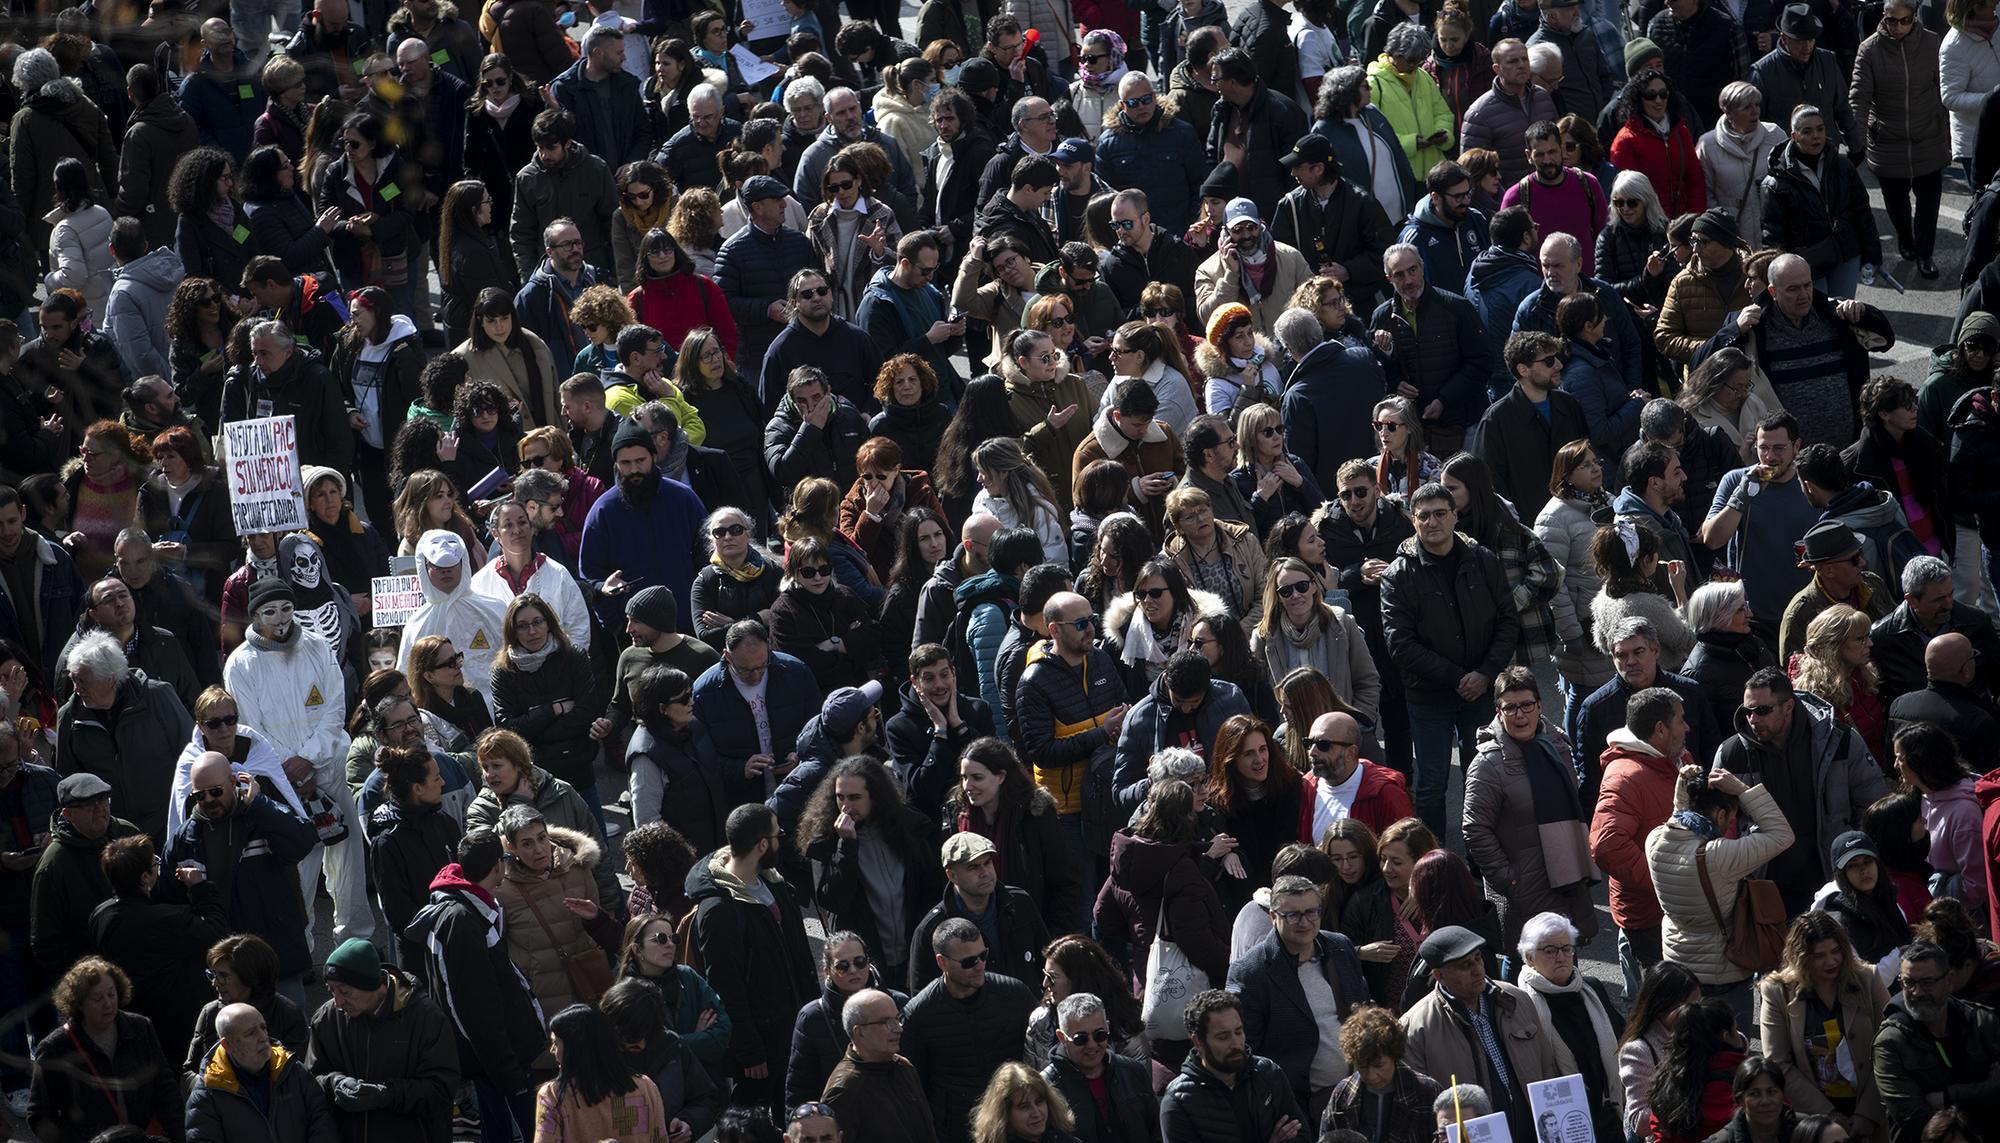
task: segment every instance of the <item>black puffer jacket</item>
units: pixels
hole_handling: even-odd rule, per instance
[[[785,1079],[785,1106],[792,1107],[820,1098],[828,1080],[851,1041],[840,1019],[846,997],[835,992],[831,985],[823,985],[820,996],[801,1008],[794,1022],[789,1059]],[[907,1006],[910,996],[899,990],[886,987],[878,974],[871,968],[869,987],[888,992],[900,1012]]]
[[[1108,1118],[1101,1115],[1088,1078],[1067,1057],[1065,1046],[1059,1042],[1051,1049],[1050,1063],[1041,1070],[1044,1077],[1063,1095],[1076,1117],[1075,1137],[1083,1143],[1160,1143],[1161,1121],[1158,1098],[1153,1092],[1149,1063],[1112,1052],[1105,1056]]]
[[[392,800],[379,805],[366,821],[369,870],[378,902],[392,932],[403,932],[428,901],[431,881],[442,867],[456,860],[456,845],[464,830],[457,820],[436,806],[402,807]]]
[[[1164,1143],[1211,1143],[1218,1140],[1268,1140],[1279,1122],[1288,1118],[1304,1123],[1304,1116],[1281,1069],[1269,1059],[1253,1054],[1231,1088],[1201,1065],[1199,1053],[1190,1053],[1177,1076],[1168,1084],[1161,1102],[1160,1117]]]
[[[1447,426],[1468,426],[1476,423],[1487,406],[1487,385],[1498,364],[1490,360],[1490,348],[1475,308],[1462,295],[1427,285],[1418,301],[1414,327],[1403,315],[1400,301],[1393,298],[1377,307],[1370,318],[1369,329],[1390,331],[1394,340],[1390,384],[1407,382],[1418,389],[1416,401],[1421,410],[1434,399],[1444,402],[1437,422]]]
[[[1037,995],[1033,988],[1012,977],[989,971],[981,988],[973,996],[961,1000],[949,994],[942,979],[934,981],[909,1000],[901,1048],[922,1081],[940,1143],[963,1143],[970,1138],[970,1120],[995,1070],[1003,1063],[1018,1059]]]
[[[460,1075],[456,1035],[448,1017],[409,976],[393,968],[384,970],[388,993],[380,1010],[358,1018],[341,1013],[329,999],[312,1018],[307,1065],[325,1095],[343,1139],[382,1143],[424,1143],[449,1137],[454,1096]],[[359,1093],[342,1095],[344,1077],[361,1081]]]
[[[494,666],[490,692],[495,725],[522,734],[532,745],[535,763],[576,787],[595,786],[592,767],[599,748],[589,736],[590,725],[605,708],[609,687],[597,677],[587,656],[572,646],[550,655],[538,670]],[[552,708],[563,699],[573,704],[569,711],[559,714]]]
[[[1818,161],[1818,185],[1810,178],[1794,144],[1787,144],[1773,152],[1770,169],[1761,182],[1762,245],[1786,250],[1806,258],[1815,276],[1822,276],[1847,259],[1859,256],[1866,263],[1881,264],[1882,252],[1866,189],[1857,171],[1830,142]]]

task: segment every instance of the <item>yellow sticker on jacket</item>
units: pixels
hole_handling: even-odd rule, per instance
[[[324,705],[325,699],[315,683],[311,688],[305,702],[305,706],[309,708]]]

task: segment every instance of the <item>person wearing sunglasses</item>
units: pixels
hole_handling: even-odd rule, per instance
[[[848,1007],[858,1004],[866,1006],[870,995],[886,995],[894,1002],[887,1011],[898,1014],[908,1001],[906,993],[885,986],[885,979],[902,980],[901,975],[885,975],[862,938],[853,931],[830,931],[823,947],[820,965],[823,983],[820,996],[802,1007],[795,1023],[785,1085],[787,1105],[801,1106],[827,1089],[829,1079],[855,1040],[868,1044],[869,1036],[843,1018]],[[888,1025],[869,1025],[886,1029]]]
[[[249,773],[237,771],[223,754],[205,751],[190,768],[192,799],[186,823],[169,841],[162,857],[163,867],[178,870],[187,862],[201,862],[219,889],[230,931],[256,934],[278,952],[279,991],[298,1003],[304,1000],[303,975],[313,962],[308,936],[311,920],[299,890],[301,870],[320,847],[314,827],[265,794],[261,783]],[[162,898],[169,903],[188,903],[190,888],[177,879],[161,883]],[[358,836],[351,850],[358,859],[363,851]],[[352,802],[347,803],[345,820],[353,821]]]
[[[243,724],[235,698],[222,686],[209,686],[193,704],[194,732],[176,764],[173,790],[168,807],[168,837],[178,834],[194,801],[190,775],[195,762],[203,753],[216,752],[229,758],[234,769],[254,776],[269,796],[281,800],[297,817],[307,817],[306,810],[271,743],[254,727]]]
[[[625,926],[624,939],[616,967],[620,979],[644,981],[656,989],[665,1006],[664,1023],[706,1068],[722,1066],[734,1024],[718,995],[699,971],[680,961],[680,936],[671,915],[651,912],[634,916]]]
[[[1111,184],[1136,191],[1137,200],[1128,199],[1126,217],[1146,229],[1156,224],[1162,232],[1177,236],[1193,221],[1209,166],[1195,127],[1179,116],[1176,102],[1155,89],[1153,82],[1143,71],[1127,70],[1117,82],[1116,114],[1097,141],[1096,172]],[[1182,274],[1155,270],[1155,277],[1192,291],[1192,258]],[[1127,233],[1120,232],[1121,246],[1129,241]],[[1149,208],[1152,212],[1150,223],[1143,218]],[[1114,219],[1121,217],[1114,205]]]
[[[1130,185],[1112,195],[1109,224],[1115,243],[1099,255],[1099,277],[1121,307],[1150,321],[1171,323],[1177,335],[1196,318],[1186,301],[1194,296],[1194,278],[1203,255],[1191,248],[1182,237],[1183,227],[1170,228],[1157,221],[1151,205],[1155,194],[1171,199],[1159,189],[1157,176],[1150,191]],[[1107,131],[1099,148],[1099,165],[1108,170],[1116,152],[1116,128]],[[1142,148],[1149,157],[1156,148],[1171,145],[1164,140],[1148,138]],[[1197,338],[1190,334],[1183,356],[1191,358]],[[1172,305],[1159,295],[1170,290],[1179,296]],[[1176,208],[1184,217],[1187,208]]]
[[[1024,758],[1033,759],[1034,779],[1055,798],[1057,810],[1070,834],[1078,869],[1093,868],[1094,860],[1086,858],[1082,833],[1084,771],[1091,755],[1101,746],[1115,745],[1127,711],[1122,674],[1109,653],[1096,645],[1100,621],[1087,599],[1073,592],[1060,592],[1048,599],[1042,613],[1050,628],[1054,653],[1029,664],[1017,685],[1019,718],[1012,737]]]
[[[930,933],[928,947],[939,977],[913,996],[904,1014],[901,1045],[904,1056],[914,1063],[935,1123],[937,1143],[970,1143],[970,1120],[990,1077],[1002,1064],[1018,1060],[1021,1044],[1036,997],[1035,990],[1018,979],[989,969],[990,949],[979,927],[965,917],[955,916],[943,921]]]
[[[1089,1143],[1148,1143],[1148,1126],[1158,1118],[1158,1101],[1152,1090],[1150,1061],[1116,1052],[1104,999],[1093,993],[1079,991],[1067,995],[1057,1004],[1058,1035],[1043,1075],[1076,1115],[1076,1137]],[[1101,1105],[1094,1093],[1100,1085],[1105,1089],[1105,1102]],[[1105,1104],[1112,1110],[1108,1118],[1102,1116]]]

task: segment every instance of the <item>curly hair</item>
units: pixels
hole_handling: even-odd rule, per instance
[[[501,415],[503,427],[510,412],[510,400],[505,390],[496,382],[489,380],[475,380],[458,387],[452,404],[451,413],[455,424],[470,428],[474,417],[482,410],[492,410]]]
[[[1042,950],[1044,961],[1053,961],[1070,983],[1070,995],[1088,992],[1101,998],[1112,1035],[1118,1040],[1129,1038],[1143,1029],[1144,1023],[1140,1005],[1128,981],[1126,972],[1098,942],[1081,933],[1058,936]]]
[[[722,221],[721,204],[714,190],[706,187],[695,187],[684,191],[678,196],[669,217],[666,229],[685,250],[715,250],[720,246]]]
[[[1864,980],[1861,974],[1871,967],[1857,959],[1851,939],[1844,925],[1823,909],[1812,909],[1794,919],[1787,930],[1782,953],[1782,967],[1774,974],[1785,987],[1798,991],[1812,986],[1809,960],[1816,946],[1827,940],[1835,941],[1842,956],[1842,963],[1836,987],[1841,991]]]
[[[663,820],[635,827],[625,834],[622,840],[622,851],[627,862],[639,873],[647,887],[664,886],[666,891],[656,893],[656,900],[663,896],[671,896],[678,890],[697,857],[691,845],[680,832]]]
[[[871,804],[868,817],[885,843],[907,862],[923,859],[921,848],[909,832],[903,808],[906,804],[898,784],[882,763],[867,755],[856,755],[845,759],[834,766],[814,791],[799,819],[796,836],[801,849],[834,837],[834,824],[841,811],[836,799],[838,779],[860,777]]]
[[[234,160],[227,152],[215,147],[199,147],[182,156],[174,166],[167,189],[170,209],[178,216],[200,219],[217,202],[216,184],[225,175],[233,172]]]
[[[586,330],[593,326],[603,326],[614,339],[619,330],[636,322],[636,317],[624,296],[612,285],[600,284],[585,288],[571,305],[570,318],[574,325]]]
[[[1407,1047],[1407,1035],[1401,1023],[1388,1008],[1369,1005],[1360,1007],[1342,1022],[1339,1034],[1339,1044],[1342,1054],[1351,1067],[1358,1068],[1386,1060],[1400,1062]]]
[[[938,381],[935,371],[922,356],[912,353],[901,353],[889,358],[877,372],[872,391],[875,398],[884,405],[890,404],[896,377],[906,368],[914,372],[919,381],[922,396],[926,398],[933,396],[937,392]]]
[[[50,1001],[66,1020],[74,1022],[82,1019],[84,1001],[103,978],[108,976],[115,982],[120,1010],[129,1007],[132,996],[132,986],[129,978],[121,968],[103,957],[89,955],[79,960],[66,971],[54,987]]]
[[[401,488],[420,471],[433,470],[439,465],[438,450],[443,434],[436,420],[420,416],[408,418],[389,444],[389,478],[391,487]],[[433,364],[452,355],[448,354],[434,360]]]
[[[1138,582],[1142,569],[1158,550],[1158,545],[1144,521],[1129,513],[1122,512],[1103,518],[1087,565],[1078,580],[1077,587],[1080,593],[1107,604],[1114,597],[1128,591]],[[1115,569],[1108,565],[1115,560]]]
[[[1862,694],[1878,694],[1880,678],[1878,670],[1872,661],[1865,661],[1858,667],[1849,667],[1841,658],[1842,647],[1849,641],[1869,635],[1871,622],[1867,614],[1846,604],[1834,604],[1811,621],[1807,628],[1804,645],[1794,659],[1792,671],[1795,688],[1810,692],[1842,709],[1852,705],[1858,691]]]

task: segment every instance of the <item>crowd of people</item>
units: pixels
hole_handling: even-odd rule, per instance
[[[782,23],[730,0],[208,0],[16,5],[0,53],[0,849],[0,1081],[9,1118],[43,1142],[696,1143],[1414,1143],[1494,1113],[1516,1143],[1555,1138],[1558,1087],[1602,1142],[1978,1143],[2000,1105],[2000,609],[1992,589],[2000,543],[2000,128],[1995,1],[1252,0],[941,0],[782,0]],[[1942,287],[1935,233],[1947,179],[1973,190],[1960,310],[1921,387],[1870,368],[1898,333],[1861,286]],[[263,418],[290,418],[299,526],[252,530],[230,444]],[[389,575],[415,577],[414,611],[376,596]],[[1586,945],[1619,966],[1610,987],[1579,968]]]

